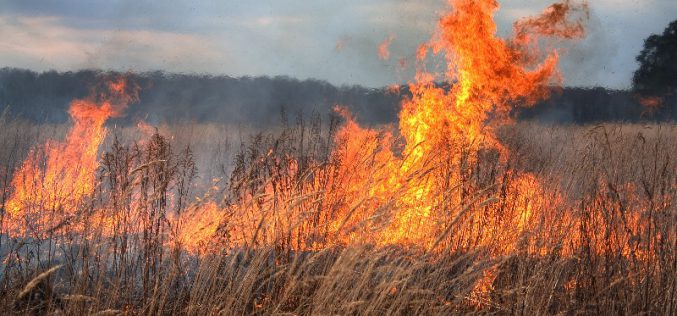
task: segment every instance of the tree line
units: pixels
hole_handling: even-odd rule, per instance
[[[154,123],[190,120],[201,122],[239,123],[250,124],[276,124],[284,117],[323,115],[331,113],[335,105],[346,106],[363,124],[384,124],[396,122],[401,100],[409,95],[408,87],[402,86],[397,93],[387,88],[372,89],[359,86],[335,86],[321,80],[302,80],[286,77],[243,77],[213,76],[190,74],[168,74],[160,72],[152,73],[129,74],[131,80],[142,87],[139,102],[128,109],[124,117],[117,119],[117,124],[127,124],[142,120]],[[529,119],[560,123],[586,123],[606,121],[664,121],[677,119],[677,109],[673,98],[668,97],[659,108],[649,108],[641,104],[635,91],[613,90],[602,88],[565,88],[554,90],[550,98],[530,108],[516,110],[514,114],[519,119]],[[87,96],[90,88],[103,73],[93,70],[70,72],[49,71],[40,73],[24,69],[4,68],[0,70],[0,108],[20,117],[38,122],[64,122],[68,120],[67,108],[71,100]]]

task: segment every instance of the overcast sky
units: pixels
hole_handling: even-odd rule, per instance
[[[37,70],[74,70],[89,68],[142,71],[157,70],[176,72],[221,74],[234,76],[285,75],[300,78],[318,78],[337,84],[359,84],[373,87],[408,81],[412,73],[411,67],[401,68],[400,60],[411,64],[417,46],[428,39],[441,12],[446,9],[446,0],[267,0],[176,1],[108,0],[104,1],[84,0],[0,0],[0,66],[19,67]],[[629,88],[632,72],[638,67],[634,59],[641,49],[644,39],[651,34],[661,33],[670,21],[677,19],[677,0],[590,0],[591,14],[588,38],[570,46],[561,63],[567,86],[604,86],[614,88]],[[512,22],[517,18],[541,12],[552,1],[542,0],[504,0],[496,17],[501,36],[509,35]],[[391,37],[390,58],[384,61],[378,57],[378,45]]]

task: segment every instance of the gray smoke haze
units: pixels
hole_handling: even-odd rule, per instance
[[[604,82],[614,82],[614,77],[625,74],[620,74],[608,73],[614,69],[613,63],[618,54],[619,48],[619,43],[615,42],[608,34],[606,27],[595,12],[591,12],[587,25],[586,36],[583,40],[569,43],[568,47],[563,48],[562,62],[560,64],[561,71],[565,74],[565,78],[568,83],[578,86],[597,86]],[[628,69],[632,71],[635,69]]]
[[[413,54],[419,44],[428,40],[441,11],[448,9],[444,0],[307,1],[303,0],[229,1],[194,2],[185,0],[168,2],[156,1],[118,0],[97,2],[82,0],[66,1],[8,0],[0,2],[0,35],[4,39],[0,49],[1,66],[17,67],[39,70],[55,69],[65,71],[89,68],[144,71],[162,70],[172,72],[219,74],[234,76],[271,76],[284,75],[302,79],[315,78],[339,85],[354,84],[376,87],[405,82],[411,78]],[[628,88],[632,73],[637,67],[634,58],[640,50],[644,39],[651,34],[660,32],[677,14],[677,1],[669,0],[632,1],[628,0],[590,0],[592,15],[589,38],[572,46],[562,58],[562,67],[568,86],[602,86],[614,88]],[[549,5],[551,1],[519,0],[506,0],[497,14],[500,35],[506,36],[510,33],[512,22],[521,17],[537,14]],[[390,36],[395,36],[390,48],[391,58],[384,61],[377,57],[377,45]],[[399,61],[403,61],[410,66],[402,69]]]
[[[113,120],[114,124],[128,125],[143,121],[153,124],[187,122],[199,122],[264,126],[280,126],[283,111],[288,122],[293,123],[299,115],[307,119],[319,118],[326,121],[332,113],[335,105],[346,106],[361,124],[374,125],[395,123],[402,99],[410,96],[406,86],[401,87],[399,95],[385,88],[376,89],[359,86],[335,86],[325,81],[313,80],[300,80],[288,77],[241,77],[153,73],[127,74],[128,79],[141,88],[138,103],[131,104],[122,117]],[[118,75],[89,71],[60,73],[52,72],[38,73],[26,70],[5,68],[0,70],[0,113],[8,106],[11,114],[39,122],[53,122],[62,123],[68,121],[68,106],[71,101],[89,95],[93,84],[100,81],[101,76],[110,78]],[[552,97],[530,109],[525,109],[515,113],[518,117],[551,122],[572,123],[587,123],[603,121],[636,121],[641,119],[664,120],[677,119],[677,102],[669,102],[651,117],[642,116],[645,108],[639,104],[630,91],[618,91],[601,88],[588,89],[578,88],[567,88],[560,92],[555,92]]]

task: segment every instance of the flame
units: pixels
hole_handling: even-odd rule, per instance
[[[193,253],[199,253],[211,250],[212,242],[225,215],[225,211],[212,201],[205,204],[193,207],[177,216],[172,217],[170,221],[175,224],[175,233],[176,235],[174,240],[187,250]]]
[[[125,233],[145,237],[145,222],[155,221],[170,228],[153,232],[162,235],[157,244],[199,256],[242,247],[272,246],[287,250],[320,250],[336,246],[363,244],[404,247],[430,253],[479,251],[498,262],[512,254],[531,256],[561,255],[572,259],[587,251],[640,260],[652,260],[659,244],[669,237],[657,233],[646,241],[640,237],[652,234],[652,221],[643,212],[672,204],[670,198],[643,201],[638,197],[640,189],[628,184],[615,187],[608,179],[599,179],[595,195],[576,201],[577,207],[539,176],[507,167],[511,153],[496,134],[498,128],[512,124],[511,113],[516,107],[528,107],[548,96],[550,89],[563,81],[557,69],[558,50],[546,43],[583,37],[588,4],[566,1],[549,6],[540,16],[518,20],[513,26],[513,38],[497,38],[493,16],[499,7],[495,0],[449,0],[452,10],[442,15],[432,40],[421,45],[415,55],[419,68],[414,81],[409,84],[410,97],[403,99],[397,127],[378,129],[361,127],[344,107],[334,109],[346,120],[334,136],[334,146],[327,162],[307,168],[301,158],[267,147],[254,157],[252,174],[231,178],[231,186],[240,188],[237,195],[225,197],[223,204],[208,199],[150,219],[137,192],[132,192],[123,211],[132,210],[127,218],[101,206],[90,207],[96,210],[84,221],[80,212],[97,187],[98,152],[105,136],[105,121],[122,113],[127,104],[136,100],[139,90],[120,77],[106,83],[103,92],[71,103],[70,114],[74,123],[64,142],[50,141],[32,151],[12,179],[13,192],[6,205],[7,215],[3,228],[13,236],[44,238],[68,224],[76,233],[87,235],[87,225],[99,228],[103,237],[116,237],[116,229],[126,224]],[[467,299],[480,303],[488,300],[501,273],[496,266],[482,271]],[[446,67],[440,74],[425,69],[427,56],[442,56]],[[490,180],[476,181],[470,179],[485,161],[493,162]],[[157,129],[140,120],[137,128],[147,136],[156,137]],[[378,47],[381,59],[388,59],[392,35]],[[137,180],[137,171],[159,161],[152,160],[124,175]],[[391,287],[388,295],[399,295],[406,288]],[[391,86],[389,92],[400,94],[399,86]],[[608,196],[623,196],[625,200],[611,201]],[[576,285],[570,280],[563,287],[570,289]],[[639,210],[627,211],[628,204]]]
[[[386,93],[388,94],[399,95],[401,92],[401,86],[397,84],[391,84],[393,85],[389,85],[386,89]]]
[[[582,20],[569,21],[571,11],[587,11],[586,3],[576,6],[567,1],[550,7],[539,17],[521,20],[514,24],[515,37],[507,40],[496,37],[496,26],[492,16],[499,7],[496,1],[451,0],[453,10],[442,17],[432,41],[422,46],[417,54],[419,61],[426,55],[425,51],[431,49],[434,54],[443,54],[447,62],[447,68],[442,79],[453,84],[449,90],[435,84],[436,75],[423,71],[419,72],[410,87],[413,97],[404,101],[400,117],[400,132],[406,143],[401,161],[393,164],[401,167],[389,172],[399,175],[400,181],[414,178],[416,173],[426,170],[437,170],[461,164],[464,154],[455,148],[469,148],[473,151],[493,148],[507,154],[495,135],[495,127],[510,123],[509,113],[517,106],[529,106],[548,96],[549,87],[561,81],[556,69],[558,54],[554,50],[543,53],[537,44],[544,37],[564,39],[578,38],[584,34]],[[435,221],[451,214],[432,214],[435,208],[448,202],[446,195],[450,183],[459,183],[461,179],[440,180],[433,173],[412,182],[410,179],[399,203],[401,211],[395,215],[395,221],[382,237],[385,241],[399,243],[429,243],[438,232],[434,229]],[[523,228],[532,212],[528,205],[519,215],[519,226]],[[518,183],[531,181],[533,187],[539,185],[527,174],[528,180],[518,179]]]
[[[654,110],[661,107],[662,106],[664,101],[662,97],[658,97],[652,96],[654,97],[640,97],[638,98],[640,103],[641,104],[645,107],[651,110]]]
[[[450,0],[453,9],[442,17],[432,40],[420,46],[416,56],[421,64],[429,54],[444,55],[447,67],[441,77],[421,69],[409,87],[413,97],[403,100],[399,123],[400,143],[391,131],[376,130],[360,127],[345,109],[339,107],[335,110],[347,120],[334,138],[338,145],[332,155],[334,161],[340,161],[335,170],[327,170],[326,183],[312,182],[301,194],[312,197],[318,192],[324,192],[326,203],[335,206],[324,215],[328,223],[320,243],[317,238],[306,238],[301,234],[279,235],[282,226],[297,231],[305,226],[306,211],[298,208],[289,188],[272,182],[261,185],[261,191],[245,194],[237,204],[229,206],[232,222],[227,226],[232,240],[242,243],[256,239],[285,240],[295,248],[310,249],[329,245],[363,243],[411,245],[432,249],[443,244],[452,250],[474,246],[489,246],[497,253],[506,253],[515,249],[521,234],[531,228],[531,219],[547,201],[538,179],[531,174],[509,173],[504,195],[510,195],[509,205],[494,205],[491,196],[466,205],[469,199],[465,192],[463,174],[456,172],[475,162],[480,151],[495,151],[504,157],[510,154],[496,138],[495,128],[511,123],[510,114],[516,106],[529,106],[548,96],[549,88],[562,82],[557,70],[558,54],[555,49],[542,49],[539,44],[546,40],[574,39],[583,36],[587,4],[574,4],[569,1],[553,5],[537,17],[520,20],[514,24],[514,38],[508,39],[498,38],[493,17],[499,4],[492,0]],[[287,166],[288,170],[275,170],[296,179],[298,163],[290,157],[286,163],[274,162],[274,166]],[[379,47],[379,55],[383,60],[389,58],[388,47],[395,36],[389,36]],[[484,218],[509,218],[487,226]],[[448,231],[460,223],[461,227],[453,236]],[[452,86],[446,89],[438,80],[448,83]],[[479,211],[484,212],[481,219],[476,218]],[[276,210],[272,218],[268,210]]]
[[[77,214],[79,203],[93,192],[95,185],[95,172],[98,167],[98,150],[105,136],[104,124],[109,118],[119,116],[129,103],[137,100],[138,88],[129,85],[122,76],[106,83],[106,91],[100,95],[93,94],[84,99],[75,100],[71,103],[69,112],[74,124],[63,142],[49,141],[41,147],[33,149],[21,166],[15,173],[11,183],[14,190],[6,205],[8,219],[4,223],[7,229],[19,235],[29,233],[40,234],[55,228],[73,219]],[[30,228],[30,232],[25,228]]]
[[[336,246],[367,244],[382,247],[393,245],[427,253],[485,253],[495,265],[475,271],[477,280],[466,298],[476,304],[491,302],[502,273],[500,264],[515,256],[562,256],[573,262],[591,253],[607,255],[603,259],[623,257],[620,263],[635,275],[636,261],[645,262],[648,271],[661,246],[674,244],[674,229],[657,231],[658,219],[669,218],[674,196],[655,194],[651,188],[613,182],[616,172],[600,177],[589,195],[571,200],[553,184],[561,181],[508,167],[512,153],[500,140],[496,129],[512,124],[511,113],[516,107],[527,107],[544,98],[563,81],[557,69],[559,54],[553,42],[583,37],[588,7],[586,2],[576,3],[566,0],[548,7],[541,15],[514,22],[512,39],[497,38],[493,16],[499,7],[496,0],[449,0],[452,9],[442,16],[432,39],[417,49],[418,73],[409,85],[410,97],[403,99],[397,127],[377,129],[361,127],[343,106],[334,110],[346,120],[334,137],[334,146],[325,162],[307,167],[302,159],[271,147],[253,155],[251,172],[241,176],[235,172],[229,183],[236,193],[221,200],[203,200],[172,212],[149,215],[139,192],[132,191],[121,208],[132,213],[125,218],[98,204],[85,222],[80,213],[97,187],[98,152],[106,133],[104,125],[109,118],[120,115],[126,106],[137,99],[138,89],[121,78],[106,82],[104,92],[71,103],[70,113],[74,123],[64,142],[50,141],[32,151],[14,176],[3,229],[14,237],[48,237],[65,224],[84,236],[88,225],[102,228],[100,234],[115,242],[116,228],[125,225],[125,233],[145,238],[149,226],[155,226],[159,242],[144,240],[151,246],[175,247],[197,256],[235,249],[275,246],[275,250],[321,250]],[[124,171],[134,184],[151,164],[167,162],[152,158]],[[443,57],[445,67],[440,74],[425,69],[427,56]],[[156,140],[159,130],[140,120],[137,129]],[[379,57],[388,59],[391,36],[379,46]],[[389,287],[386,295],[399,295],[408,291],[406,284]],[[574,292],[580,277],[563,282],[563,289]],[[485,179],[468,179],[483,176],[481,168],[491,169]],[[172,204],[172,197],[162,197],[160,203]],[[400,94],[399,86],[391,86],[388,92]],[[641,268],[636,275],[644,279]],[[337,51],[345,45],[339,41]]]
[[[390,53],[389,48],[395,38],[395,36],[393,35],[389,35],[386,39],[379,44],[378,49],[378,55],[380,59],[384,60],[388,60],[390,57]]]
[[[500,6],[493,0],[452,0],[448,2],[453,9],[442,16],[432,39],[420,46],[416,56],[421,65],[414,82],[408,84],[412,96],[402,101],[398,131],[368,129],[358,125],[347,110],[337,107],[336,111],[347,121],[335,135],[336,148],[331,154],[331,160],[339,163],[318,167],[314,174],[300,173],[300,163],[293,157],[276,155],[272,147],[259,161],[273,177],[259,181],[226,207],[212,202],[193,206],[179,214],[170,214],[167,219],[173,228],[174,242],[193,252],[201,252],[210,247],[210,238],[221,233],[231,245],[255,245],[276,242],[295,249],[316,249],[338,244],[365,243],[410,245],[433,250],[439,249],[458,250],[484,245],[499,255],[515,250],[522,234],[532,229],[532,219],[540,216],[548,195],[536,177],[527,173],[505,171],[502,194],[508,197],[499,204],[494,196],[495,188],[471,188],[467,179],[468,167],[478,162],[481,152],[495,152],[503,160],[510,154],[495,135],[496,128],[511,123],[510,113],[517,106],[529,106],[546,97],[551,86],[562,82],[557,70],[558,54],[556,49],[540,47],[547,40],[573,39],[583,36],[587,4],[559,3],[547,8],[542,15],[517,21],[513,27],[514,36],[510,39],[498,38],[493,16]],[[44,156],[35,149],[12,181],[14,192],[7,205],[10,217],[27,221],[14,226],[26,228],[38,224],[30,231],[47,231],[63,221],[77,217],[78,207],[94,190],[99,148],[105,135],[104,124],[108,118],[120,115],[128,103],[136,99],[138,91],[119,79],[106,83],[106,94],[72,102],[70,113],[75,123],[64,143],[50,142],[44,146]],[[425,58],[431,54],[443,56],[447,67],[440,75],[423,68]],[[320,205],[332,205],[320,215],[311,215],[307,205],[317,205],[317,196],[323,196]],[[395,37],[390,35],[379,47],[379,56],[385,60],[389,57],[388,47]],[[103,211],[95,218],[104,226],[114,226],[115,219]],[[140,122],[139,130],[150,130],[146,123]],[[42,168],[38,161],[44,157],[46,161]]]

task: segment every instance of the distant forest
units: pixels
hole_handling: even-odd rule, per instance
[[[277,124],[283,117],[292,118],[300,116],[327,115],[335,105],[346,106],[362,124],[380,124],[396,122],[401,99],[409,94],[407,87],[403,85],[398,94],[386,88],[374,89],[357,86],[336,86],[320,80],[302,80],[286,77],[244,77],[212,76],[192,74],[170,74],[159,72],[131,74],[131,79],[142,88],[139,102],[129,107],[124,117],[116,120],[119,125],[144,120],[154,124],[185,120],[247,124]],[[641,121],[662,121],[677,120],[677,98],[666,99],[662,107],[655,109],[646,108],[639,103],[630,91],[611,90],[603,88],[565,88],[554,90],[551,98],[530,108],[517,110],[514,114],[518,119],[530,119],[556,123],[575,124],[616,121],[636,122]],[[6,110],[12,115],[39,122],[64,122],[68,120],[67,108],[71,100],[87,96],[90,88],[102,74],[98,71],[86,70],[75,72],[61,72],[51,71],[39,73],[27,70],[3,67],[0,71],[0,110]]]

